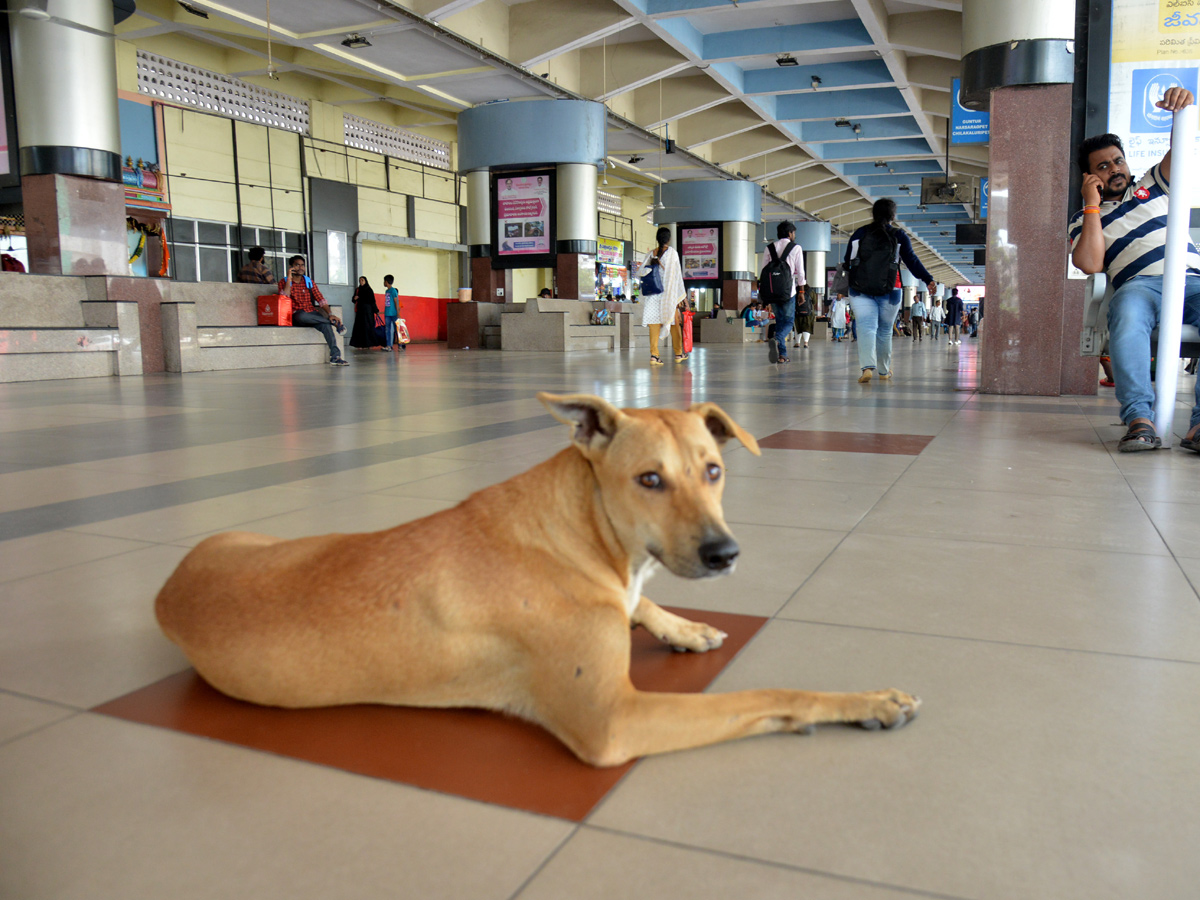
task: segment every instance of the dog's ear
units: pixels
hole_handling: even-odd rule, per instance
[[[699,415],[704,421],[706,426],[718,444],[722,446],[732,438],[736,438],[755,455],[761,455],[761,451],[754,437],[740,427],[727,413],[714,403],[706,402],[693,404],[688,411]]]
[[[538,394],[538,398],[559,421],[572,426],[572,441],[585,451],[601,450],[610,442],[621,422],[626,417],[624,413],[601,398],[588,394],[556,395],[542,392]]]

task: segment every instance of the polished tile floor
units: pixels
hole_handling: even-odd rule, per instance
[[[997,397],[975,394],[977,347],[897,342],[895,383],[858,386],[852,345],[816,344],[787,367],[769,367],[763,346],[699,348],[688,364],[651,369],[627,353],[509,354],[414,346],[404,356],[356,355],[348,369],[321,367],[0,385],[0,899],[195,898],[656,898],[1054,898],[1195,898],[1200,880],[1200,600],[1200,457],[1178,450],[1119,456],[1112,393],[1096,398]],[[756,619],[741,650],[718,662],[709,691],[771,686],[835,690],[899,687],[923,696],[921,718],[896,734],[827,726],[812,736],[763,737],[638,761],[577,815],[528,811],[519,779],[486,802],[467,790],[413,786],[388,768],[356,770],[343,759],[381,755],[373,727],[321,719],[294,740],[333,749],[315,762],[270,728],[260,744],[241,740],[218,708],[213,732],[190,727],[174,686],[193,684],[185,658],[159,633],[150,608],[157,589],[188,549],[208,534],[235,527],[284,536],[379,529],[435,512],[560,450],[567,436],[533,397],[536,390],[593,392],[626,407],[715,400],[772,449],[729,452],[725,511],[745,551],[734,577],[695,585],[661,574],[646,593],[664,605]],[[482,725],[476,748],[469,725],[453,755],[483,782],[501,778]],[[544,764],[508,750],[527,785]],[[128,710],[149,695],[161,705],[140,720]],[[400,752],[411,734],[389,735]]]

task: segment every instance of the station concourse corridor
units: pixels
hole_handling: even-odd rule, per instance
[[[414,344],[405,355],[357,353],[348,369],[315,366],[0,385],[0,898],[56,898],[446,898],[450,900],[681,898],[1184,900],[1200,885],[1200,779],[1195,774],[1200,686],[1200,457],[1177,449],[1119,456],[1113,397],[996,397],[976,392],[978,346],[896,340],[895,384],[858,386],[854,344],[815,343],[788,367],[768,366],[764,345],[698,347],[689,363],[648,369],[643,352],[503,353]],[[923,697],[920,718],[897,733],[828,726],[813,734],[761,737],[641,760],[615,773],[589,770],[538,731],[488,714],[367,709],[289,713],[240,705],[207,691],[153,621],[153,596],[186,551],[209,533],[236,528],[283,536],[378,530],[443,509],[562,450],[568,436],[533,396],[538,391],[597,393],[619,406],[681,406],[715,400],[767,447],[760,459],[730,444],[724,510],[744,552],[733,577],[692,584],[662,572],[645,591],[656,602],[729,624],[736,641],[708,659],[634,644],[647,678],[693,678],[692,690],[788,687],[838,691],[898,687]]]

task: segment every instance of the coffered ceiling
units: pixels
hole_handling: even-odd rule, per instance
[[[270,0],[271,59],[279,70],[279,83],[266,81],[268,0],[187,0],[139,0],[137,13],[118,27],[119,38],[176,59],[197,43],[223,56],[225,72],[282,90],[305,90],[316,99],[453,141],[456,114],[472,105],[496,100],[572,96],[605,101],[610,110],[608,189],[651,198],[659,180],[744,176],[764,186],[766,218],[821,218],[845,235],[870,219],[871,202],[892,196],[924,262],[941,281],[982,283],[984,269],[973,265],[973,248],[954,245],[955,224],[976,221],[976,203],[920,206],[921,178],[942,176],[974,188],[987,171],[987,145],[947,145],[951,80],[959,71],[961,0],[328,0]],[[352,49],[341,43],[355,34],[370,45]]]

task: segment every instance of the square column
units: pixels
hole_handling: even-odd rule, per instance
[[[25,176],[22,180],[22,194],[31,273],[59,275],[107,275],[124,276],[129,274],[125,221],[125,193],[123,184],[72,175],[46,174]]]
[[[1072,86],[1068,84],[996,88],[991,94],[990,186],[985,315],[981,336],[981,390],[986,393],[1049,396],[1096,393],[1097,361],[1079,357],[1078,348],[1083,313],[1082,290],[1070,289],[1067,277],[1067,188],[1073,155],[1070,139]]]
[[[470,260],[471,274],[472,300],[476,302],[512,302],[513,282],[511,269],[492,269],[491,257],[475,257]],[[503,292],[497,295],[497,291]]]

